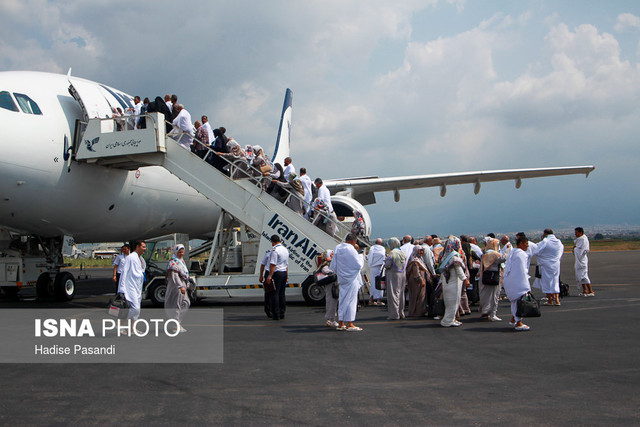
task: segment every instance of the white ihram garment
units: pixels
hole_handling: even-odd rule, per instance
[[[303,185],[305,193],[304,199],[306,204],[305,206],[305,210],[308,210],[310,205],[312,201],[313,195],[312,188],[312,184],[311,180],[307,174],[300,176],[300,178],[299,178]]]
[[[552,234],[545,237],[542,242],[538,243],[536,248],[532,250],[532,254],[536,255],[540,273],[543,278],[536,278],[533,286],[540,289],[547,294],[559,293],[560,262],[564,248],[563,244]]]
[[[578,285],[585,284],[590,284],[590,280],[588,276],[588,259],[587,255],[590,249],[590,245],[587,237],[583,233],[583,235],[576,239],[575,242],[574,254],[575,256],[575,265],[574,263],[575,271],[576,281]]]
[[[187,110],[183,108],[178,115],[173,121],[174,129],[171,130],[170,135],[174,133],[174,137],[182,147],[189,150],[194,136],[193,127],[190,114]]]
[[[118,292],[125,294],[125,299],[129,302],[130,306],[128,318],[135,320],[139,318],[140,310],[142,288],[144,277],[145,266],[144,261],[136,252],[132,252],[124,260],[123,270],[121,274]]]
[[[323,183],[318,189],[317,197],[323,201],[328,207],[330,212],[334,211],[331,201],[331,196],[330,192],[327,187]]]
[[[406,268],[413,254],[413,250],[415,245],[409,242],[407,242],[400,247],[400,250],[404,253],[406,257],[404,265],[404,270],[406,270]]]
[[[208,137],[209,143],[211,143],[215,140],[214,135],[211,126],[209,122],[207,122],[202,125],[205,129],[207,133]]]
[[[375,243],[370,249],[367,259],[368,264],[371,276],[373,279],[373,281],[370,292],[372,298],[375,300],[381,299],[383,296],[383,291],[375,288],[375,278],[380,275],[385,259],[386,255],[384,247]]]
[[[361,270],[364,264],[364,260],[362,256],[358,254],[354,247],[348,243],[342,243],[335,248],[333,259],[330,265],[330,269],[336,273],[340,290],[338,312],[339,321],[346,322],[353,322],[356,316],[358,291],[363,284],[361,276]]]
[[[288,181],[289,174],[293,172],[294,174],[295,172],[295,166],[291,163],[284,168],[284,178]]]
[[[529,257],[526,252],[519,248],[514,248],[511,252],[505,264],[503,279],[503,287],[511,303],[512,314],[516,322],[521,320],[516,316],[517,304],[517,300],[530,291],[529,276],[528,272],[529,268]]]

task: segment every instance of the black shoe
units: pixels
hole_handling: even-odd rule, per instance
[[[285,318],[284,314],[280,316],[279,319],[282,320]]]
[[[271,312],[266,312],[266,314],[268,318],[272,318],[273,316]]]
[[[275,316],[271,318],[273,319],[271,320],[280,320],[279,317]]]

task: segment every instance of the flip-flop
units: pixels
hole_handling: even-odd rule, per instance
[[[528,325],[524,325],[523,323],[523,325],[516,327],[515,328],[516,331],[526,331],[530,330],[530,327]]]
[[[360,331],[364,330],[360,327],[355,326],[351,327],[345,329],[348,331]]]
[[[339,331],[343,331],[347,330],[346,326],[342,326],[342,327],[339,326],[335,328],[337,329],[335,330]]]

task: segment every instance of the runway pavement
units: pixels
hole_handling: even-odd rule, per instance
[[[477,312],[462,318],[462,328],[443,328],[432,319],[386,322],[386,311],[379,307],[366,307],[359,310],[356,323],[365,329],[361,332],[339,332],[323,326],[323,308],[309,307],[300,302],[290,303],[284,321],[267,320],[259,303],[246,300],[206,301],[192,310],[209,310],[213,307],[224,309],[224,364],[0,364],[2,375],[0,422],[4,424],[172,424],[399,425],[637,425],[640,421],[640,375],[638,327],[640,301],[638,272],[640,265],[640,252],[603,252],[590,254],[590,274],[596,294],[595,298],[565,297],[560,307],[542,307],[542,317],[526,320],[533,330],[519,334],[508,327],[509,302],[501,302],[498,314],[504,321],[493,323],[479,320]],[[78,283],[78,297],[66,307],[104,307],[111,285],[100,271],[90,271],[92,278]],[[564,255],[562,280],[572,284],[571,293],[576,296],[572,267],[573,257]],[[0,301],[0,307],[35,307],[42,303],[27,301]]]

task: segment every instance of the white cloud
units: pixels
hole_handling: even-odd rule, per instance
[[[615,26],[615,30],[619,32],[625,31],[626,29],[631,28],[640,29],[640,17],[637,16],[630,13],[624,13],[617,16],[617,22]]]
[[[87,70],[95,71],[99,67],[98,60],[103,53],[103,45],[81,22],[73,20],[72,11],[77,7],[72,3],[56,4],[42,0],[29,0],[21,1],[9,0],[0,4],[0,13],[3,17],[3,24],[0,28],[0,35],[2,39],[0,46],[0,60],[4,68],[34,70],[54,72],[66,72],[69,67],[77,63],[83,63]]]
[[[619,43],[608,33],[599,33],[593,25],[581,25],[571,32],[565,24],[558,24],[552,28],[546,38],[550,49],[550,63],[553,70],[544,76],[535,76],[527,73],[512,81],[497,82],[482,107],[503,118],[512,126],[536,126],[565,125],[570,121],[609,115],[618,116],[637,112],[637,103],[640,86],[640,75],[637,68],[626,61],[621,60]]]
[[[464,10],[466,4],[466,0],[447,0],[447,3],[455,6],[457,10],[458,13],[462,13]]]

